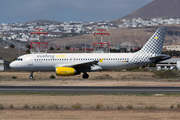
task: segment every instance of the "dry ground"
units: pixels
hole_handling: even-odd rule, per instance
[[[153,28],[131,28],[133,29],[129,28],[117,29],[112,29],[109,31],[111,35],[111,44],[117,46],[117,45],[121,45],[122,43],[127,42],[127,44],[140,45],[144,45],[154,33],[157,30],[158,26],[157,26]],[[83,44],[85,43],[90,45],[92,46],[93,39],[93,35],[91,34],[86,34],[88,35],[84,35],[72,37],[60,38],[62,39],[57,38],[51,39],[49,42],[50,44],[58,46],[58,45],[63,46],[62,42],[63,43],[67,44],[65,45]],[[173,43],[179,43],[180,39],[179,36],[171,35],[167,35],[165,39],[165,44],[168,45],[172,44]],[[109,42],[106,40],[108,40],[106,36],[104,40],[103,38],[103,42]],[[170,25],[171,27],[173,26],[171,25]],[[98,41],[100,41],[99,38]],[[175,25],[178,26],[180,25]],[[165,27],[164,25],[163,27]],[[168,25],[167,27],[169,27]],[[174,31],[176,31],[175,29]]]
[[[115,95],[102,96],[104,95],[90,95],[84,96],[86,95],[76,96],[53,96],[39,95],[41,96],[35,95],[0,95],[0,102],[6,109],[0,111],[0,118],[3,120],[9,120],[13,119],[18,120],[22,120],[26,119],[30,120],[39,119],[37,120],[71,119],[78,119],[93,120],[91,119],[100,120],[105,120],[109,119],[114,120],[150,120],[154,119],[163,120],[178,120],[180,117],[180,111],[177,106],[180,102],[180,96],[137,96],[119,95],[113,96]],[[83,107],[79,110],[75,110],[71,108],[72,104],[80,103]],[[59,105],[60,109],[46,109],[48,105],[52,105],[54,104]],[[96,106],[97,102],[101,103],[104,107],[98,110],[96,108],[92,108],[92,106]],[[45,109],[38,110],[38,109],[32,110],[32,106],[39,106],[44,105]],[[31,108],[26,110],[20,108],[25,104],[29,105]],[[145,109],[145,106],[149,106],[154,105],[156,109]],[[120,104],[124,107],[122,110],[117,110],[117,109]],[[129,105],[133,105],[133,109],[127,109],[126,106]],[[14,107],[14,109],[10,109],[8,106],[12,104]],[[174,109],[170,109],[170,105],[174,105]]]
[[[63,77],[65,76],[57,76],[55,74],[55,72],[35,72],[34,75],[35,81],[29,79],[30,72],[0,72],[0,85],[19,86],[180,86],[180,84],[179,79],[156,79],[152,77],[154,73],[150,72],[100,72],[92,72],[88,74],[90,75],[89,79],[82,79],[82,74],[80,75]],[[51,79],[48,77],[52,75],[57,77],[55,78],[57,79]],[[17,79],[11,79],[12,77],[13,76],[17,77]]]
[[[111,119],[112,120],[150,120],[154,119],[167,120],[178,120],[180,117],[180,110],[176,108],[179,103],[180,105],[180,96],[150,96],[110,95],[77,95],[73,96],[67,95],[56,96],[46,95],[0,95],[0,102],[5,108],[4,110],[0,110],[0,119],[5,120],[22,120],[26,119],[31,120],[37,119],[38,120],[64,119],[68,119],[103,120]],[[92,86],[180,86],[180,83],[178,79],[154,79],[151,72],[104,72],[100,73],[96,72],[89,73],[91,77],[87,80],[83,80],[80,75],[75,76],[63,77],[58,77],[57,75],[55,81],[49,78],[50,75],[55,75],[54,72],[34,72],[35,81],[27,79],[31,73],[27,72],[0,72],[0,85],[28,86]],[[79,110],[75,110],[71,108],[72,105],[78,103],[82,105],[82,108]],[[61,109],[49,109],[48,106],[57,104]],[[46,109],[39,110],[35,109],[34,111],[32,108],[34,106],[44,106]],[[95,109],[95,105],[99,103],[103,105],[103,108],[99,110]],[[29,105],[31,108],[27,110],[21,108],[26,104]],[[125,107],[128,105],[132,105],[134,109],[130,110]],[[120,104],[124,107],[122,110],[117,110],[117,109]],[[150,106],[155,106],[155,109],[144,109]],[[18,79],[10,79],[15,75]],[[173,109],[169,109],[171,105],[175,105]],[[13,105],[13,109],[8,108],[11,105]]]
[[[44,105],[45,107],[56,104],[64,108],[71,108],[72,105],[77,103],[81,104],[83,108],[89,109],[92,107],[96,107],[94,106],[98,103],[103,104],[103,108],[108,108],[117,109],[119,105],[121,105],[125,107],[128,105],[132,105],[135,108],[143,108],[146,106],[152,106],[152,105],[159,109],[169,109],[171,105],[175,105],[175,106],[180,103],[180,96],[154,96],[156,95],[150,96],[139,96],[131,95],[133,96],[123,95],[71,95],[73,96],[67,95],[58,96],[38,95],[0,95],[0,104],[1,104],[6,108],[8,108],[11,103],[14,107],[15,108],[19,108],[23,107],[23,105],[27,104],[32,107],[33,105],[37,106],[38,105]]]
[[[2,110],[0,113],[1,120],[76,120],[74,119],[79,120],[179,120],[180,116],[180,112],[178,111],[161,111],[135,110],[121,111],[123,110],[117,111],[99,111],[85,110],[71,111],[67,110],[63,111],[57,111],[47,110],[43,111],[37,110],[24,110],[26,111],[20,110]]]

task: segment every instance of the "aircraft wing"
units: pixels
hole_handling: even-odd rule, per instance
[[[96,67],[97,67],[99,62],[103,63],[103,60],[105,59],[100,59],[102,60],[87,61],[85,62],[81,62],[66,64],[58,64],[54,67],[71,67],[81,69],[93,69],[91,68],[95,66]]]

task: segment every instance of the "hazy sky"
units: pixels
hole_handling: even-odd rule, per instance
[[[26,22],[39,19],[43,19],[57,21],[61,22],[78,21],[86,22],[104,20],[114,20],[122,17],[128,14],[149,3],[154,0],[0,0],[0,23],[9,23],[22,22]]]

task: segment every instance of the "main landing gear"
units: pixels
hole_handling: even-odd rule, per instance
[[[85,72],[82,77],[84,78],[82,79],[88,79],[89,77],[89,75]]]
[[[31,73],[29,77],[31,79],[33,79],[33,71],[31,71]]]

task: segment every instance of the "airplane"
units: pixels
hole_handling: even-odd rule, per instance
[[[29,54],[23,55],[19,57],[14,61],[10,63],[10,67],[14,69],[29,71],[31,71],[30,77],[28,78],[33,79],[33,72],[38,71],[55,71],[57,76],[70,76],[77,75],[83,73],[82,77],[85,79],[89,78],[89,76],[86,72],[100,71],[121,70],[127,69],[134,68],[147,65],[151,63],[155,63],[171,58],[169,55],[161,54],[164,41],[166,33],[166,28],[162,27],[161,27],[157,29],[157,30],[147,42],[143,47],[142,49],[137,52],[133,53],[47,53]]]

